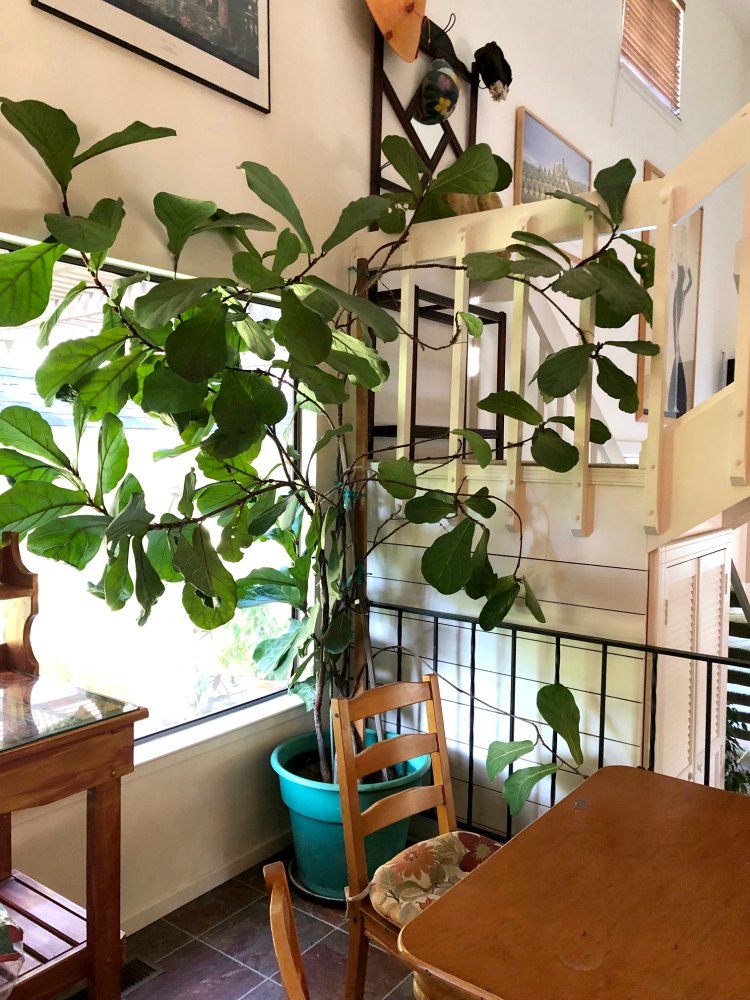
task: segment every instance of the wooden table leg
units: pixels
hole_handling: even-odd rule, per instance
[[[87,966],[89,995],[97,1000],[119,1000],[121,993],[121,954],[119,942],[120,904],[121,808],[120,778],[115,778],[88,791],[87,818]]]
[[[0,814],[0,881],[3,881],[10,877],[12,866],[11,835],[11,814]]]

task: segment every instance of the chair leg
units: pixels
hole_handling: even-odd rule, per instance
[[[345,1000],[363,1000],[369,947],[369,940],[365,934],[363,918],[358,914],[350,918],[348,930],[349,936],[349,943]]]

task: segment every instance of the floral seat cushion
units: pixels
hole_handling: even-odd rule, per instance
[[[376,911],[397,926],[404,926],[412,919],[491,856],[501,845],[478,834],[461,831],[446,834],[412,845],[376,870],[370,886],[370,900]]]

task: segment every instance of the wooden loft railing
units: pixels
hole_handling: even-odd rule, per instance
[[[744,223],[739,265],[739,295],[735,382],[673,422],[663,418],[667,391],[665,357],[669,318],[669,271],[675,225],[692,213],[729,179],[750,165],[750,104],[732,118],[664,178],[632,185],[621,231],[655,230],[657,253],[652,340],[663,350],[651,360],[647,399],[649,414],[648,433],[641,459],[644,478],[642,519],[649,550],[661,546],[689,529],[750,497],[750,172],[746,169],[742,210]],[[401,252],[401,264],[462,260],[467,252],[500,250],[511,243],[514,230],[526,229],[557,243],[582,240],[584,256],[595,251],[599,234],[594,216],[565,201],[549,200],[416,225]],[[575,442],[582,459],[566,478],[576,495],[570,530],[577,535],[589,535],[593,529],[593,484],[590,460],[589,421],[592,403],[590,377],[575,392]],[[523,394],[527,383],[526,358],[530,338],[538,335],[531,320],[528,286],[515,284],[508,345],[509,367],[507,387]],[[411,341],[405,336],[400,343],[398,382],[397,441],[410,441],[413,386]],[[450,349],[451,381],[450,428],[463,425],[468,337],[464,333]],[[517,509],[523,509],[523,483],[527,472],[518,449],[511,449],[504,467],[506,499]],[[415,270],[404,270],[400,281],[401,327],[413,333]],[[463,270],[454,273],[454,311],[465,311],[469,303],[469,283]],[[377,248],[377,234],[363,234],[354,249],[355,258],[370,257]],[[580,304],[579,325],[592,336],[594,303],[591,299]],[[460,457],[450,466],[450,482],[461,482],[464,460]],[[505,429],[508,441],[518,438],[518,425],[508,419]],[[586,196],[594,204],[602,203],[594,192]],[[459,440],[450,440],[451,450],[458,450]]]

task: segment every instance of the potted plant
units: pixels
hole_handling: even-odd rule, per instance
[[[142,625],[167,586],[180,585],[185,612],[200,629],[213,629],[230,621],[238,608],[280,601],[293,610],[284,634],[260,642],[253,655],[262,675],[282,680],[312,708],[317,765],[322,784],[336,787],[325,734],[327,692],[347,697],[361,681],[367,661],[367,607],[363,584],[367,550],[355,530],[354,513],[371,485],[404,504],[378,531],[370,550],[407,524],[442,523],[446,529],[423,554],[424,580],[444,594],[462,591],[485,601],[478,621],[485,630],[498,626],[521,596],[536,619],[544,621],[529,580],[520,575],[520,555],[513,574],[498,578],[488,559],[486,520],[504,500],[484,490],[445,492],[422,487],[413,461],[353,453],[348,403],[356,389],[380,390],[390,374],[375,345],[405,335],[393,317],[366,297],[384,271],[398,269],[398,252],[415,223],[453,214],[443,199],[448,194],[482,195],[508,185],[511,169],[483,143],[470,148],[452,165],[433,177],[406,140],[391,136],[383,142],[384,154],[405,182],[404,192],[359,198],[346,207],[317,250],[283,181],[258,162],[242,163],[250,191],[287,224],[276,237],[274,223],[253,213],[228,213],[214,204],[160,192],[154,196],[154,212],[163,227],[176,274],[125,305],[126,278],[107,286],[101,270],[124,220],[122,199],[103,198],[80,215],[81,190],[71,204],[70,181],[82,163],[127,145],[175,134],[136,122],[80,152],[78,130],[64,112],[36,101],[1,101],[2,115],[40,155],[60,189],[60,205],[44,217],[48,239],[0,256],[0,326],[24,325],[45,312],[54,264],[69,250],[76,252],[105,303],[102,333],[53,346],[35,375],[40,397],[70,401],[78,442],[89,424],[99,424],[96,482],[84,482],[76,458],[61,451],[42,415],[19,406],[0,412],[0,470],[13,484],[0,497],[0,529],[26,534],[31,550],[81,568],[105,545],[107,564],[92,592],[116,609],[135,596]],[[619,233],[623,204],[636,171],[626,159],[596,176],[602,206],[560,193],[595,215],[607,238],[599,250],[578,263],[541,237],[519,231],[505,253],[471,253],[454,265],[479,282],[507,278],[529,284],[555,304],[552,291],[580,300],[596,294],[597,326],[618,328],[639,312],[650,318],[654,252],[648,245]],[[186,476],[177,511],[157,516],[128,462],[128,442],[118,414],[128,399],[175,429],[176,453],[194,454],[195,465]],[[578,343],[547,358],[535,376],[545,400],[567,395],[596,365],[599,385],[629,411],[637,407],[636,383],[609,358],[610,348],[652,354],[657,348],[643,341],[600,343],[576,326]],[[535,461],[561,473],[575,466],[579,452],[554,429],[564,418],[547,418],[514,392],[504,391],[482,400],[480,407],[524,421]],[[563,685],[550,685],[540,709],[568,743],[574,763],[518,769],[503,792],[516,810],[551,767],[581,765],[575,702]],[[357,276],[357,293],[324,280],[317,274],[320,262],[357,232],[376,224],[384,233],[383,247]],[[235,243],[230,276],[178,278],[180,254],[191,236],[209,231],[221,232]],[[313,411],[324,427],[311,455],[301,455],[285,432],[291,387],[297,405]],[[232,572],[247,550],[270,536],[285,548],[288,566]],[[254,297],[262,293],[278,296],[279,319],[259,323],[249,314]],[[499,770],[526,752],[531,743],[494,745],[491,769]],[[335,482],[317,482],[310,459],[326,451],[335,455]],[[468,429],[457,428],[482,468],[492,459],[488,442]],[[258,476],[253,463],[263,442],[274,447],[278,460],[270,475]],[[641,284],[616,254],[619,239],[634,247]],[[454,336],[482,334],[481,321],[459,312]],[[45,326],[47,333],[77,293],[75,288]],[[280,772],[290,763],[281,750],[274,758]],[[609,431],[597,424],[594,440],[605,441]]]

